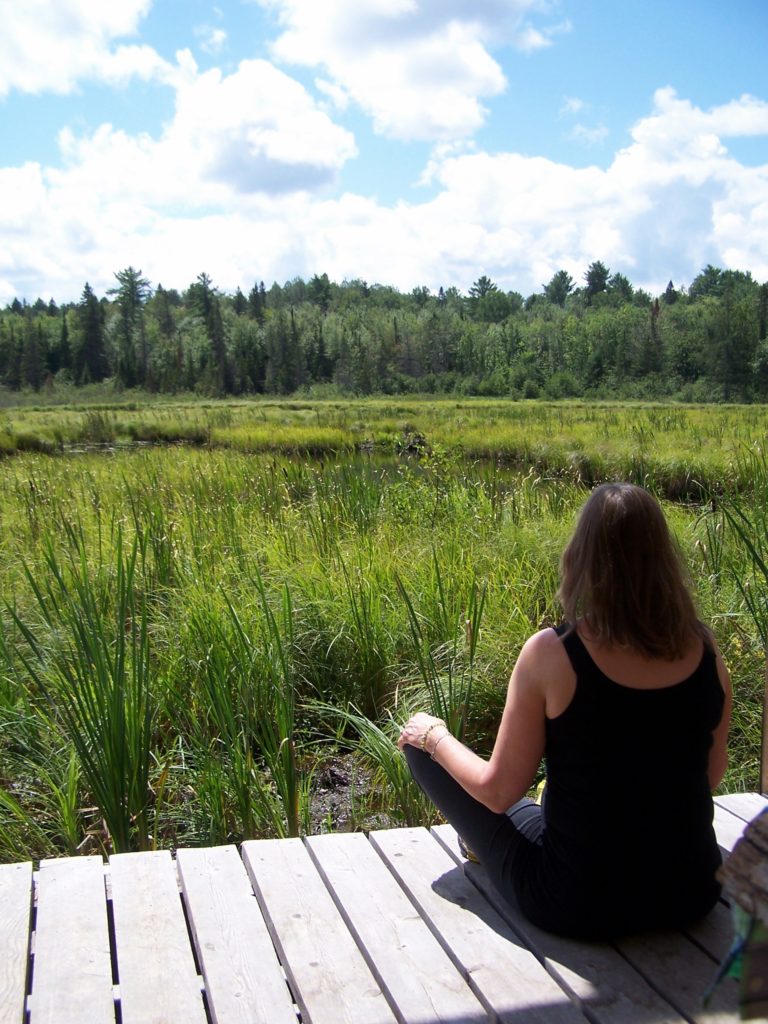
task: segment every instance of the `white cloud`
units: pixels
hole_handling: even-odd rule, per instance
[[[550,36],[531,25],[526,25],[521,28],[519,32],[515,34],[515,42],[518,48],[525,52],[532,52],[552,45],[552,40]]]
[[[53,295],[59,301],[78,298],[87,279],[102,295],[121,266],[139,266],[153,282],[183,288],[205,269],[224,290],[326,271],[335,280],[356,276],[408,290],[417,285],[467,287],[483,272],[503,287],[530,294],[562,267],[578,280],[595,258],[657,294],[670,280],[687,285],[706,263],[751,271],[758,280],[768,280],[768,166],[746,167],[727,152],[729,137],[768,133],[768,104],[748,96],[706,111],[666,90],[656,95],[652,112],[633,127],[630,141],[607,168],[581,168],[513,153],[490,154],[462,145],[437,144],[425,173],[437,194],[422,202],[386,204],[351,194],[335,198],[320,186],[354,153],[354,140],[318,109],[304,90],[265,62],[245,62],[234,74],[198,73],[188,55],[181,54],[176,117],[161,138],[128,135],[107,125],[87,137],[61,134],[65,166],[56,170],[33,164],[0,170],[0,233],[5,241],[0,267],[0,300]]]
[[[583,100],[577,97],[567,96],[567,95],[563,97],[563,103],[560,109],[560,116],[575,114],[579,113],[585,108],[585,104]]]
[[[656,91],[654,98],[654,111],[650,116],[641,120],[632,131],[634,145],[654,154],[665,162],[679,159],[681,149],[693,159],[723,157],[727,151],[720,138],[768,134],[768,103],[747,94],[738,99],[706,111],[696,107],[688,100],[679,98],[674,89],[667,87]]]
[[[501,68],[489,52],[494,46],[509,45],[526,52],[550,44],[551,33],[568,27],[560,25],[549,31],[532,25],[528,16],[548,9],[543,0],[407,0],[377,0],[365,3],[349,0],[259,0],[277,12],[284,31],[273,47],[279,60],[325,69],[328,80],[354,99],[373,119],[375,130],[392,138],[435,140],[459,138],[473,134],[483,125],[486,115],[482,100],[502,93],[507,83]]]
[[[688,284],[706,263],[750,271],[759,280],[768,280],[768,252],[764,243],[768,226],[768,166],[748,168],[727,154],[727,138],[748,133],[768,135],[768,104],[748,96],[705,112],[667,91],[656,95],[653,113],[633,127],[631,145],[619,152],[607,170],[596,167],[578,169],[544,159],[505,154],[434,152],[430,171],[441,192],[430,202],[391,210],[393,223],[378,219],[377,232],[386,224],[388,231],[378,236],[375,265],[359,242],[357,273],[410,287],[418,283],[453,285],[466,289],[482,267],[502,286],[526,293],[537,290],[561,266],[579,280],[589,263],[600,258],[613,270],[625,272],[636,285],[660,293],[669,279]]]
[[[45,197],[45,184],[41,167],[35,163],[28,163],[20,167],[0,169],[0,209],[2,213],[3,234],[10,232],[24,232],[32,221],[36,210]]]
[[[345,110],[349,107],[350,98],[349,93],[342,87],[336,84],[320,78],[316,78],[314,84],[319,93],[326,95],[333,106],[338,110]]]
[[[593,120],[591,124],[581,120],[573,124],[566,137],[571,141],[588,146],[595,146],[605,141],[609,135],[609,129],[603,122]],[[571,96],[564,96],[559,112],[560,119],[566,117],[570,118],[579,115],[583,117],[592,117],[593,113],[590,105],[580,98]]]
[[[195,30],[195,35],[200,41],[200,46],[203,51],[211,55],[217,55],[222,49],[227,40],[227,34],[225,30],[207,25],[200,25]]]
[[[118,82],[134,75],[146,78],[167,73],[167,65],[149,46],[125,45],[114,48],[115,41],[135,34],[141,20],[149,10],[152,0],[122,0],[118,3],[106,3],[101,0],[0,0],[0,97],[14,90],[30,93],[52,92],[69,93],[82,79],[95,78]]]
[[[578,123],[569,131],[568,136],[571,140],[588,145],[596,145],[604,141],[609,136],[609,129],[604,124],[600,123],[593,125],[586,125],[582,123]]]
[[[240,193],[293,191],[314,188],[329,181],[345,161],[356,154],[354,139],[349,132],[333,123],[326,113],[320,110],[302,86],[265,60],[242,61],[236,73],[225,77],[217,70],[210,71],[181,86],[177,92],[176,115],[165,141],[174,159],[184,153],[202,181],[216,183]]]
[[[46,174],[52,186],[66,195],[68,204],[88,209],[95,203],[131,202],[151,207],[193,211],[213,205],[233,208],[250,194],[278,194],[305,189],[314,190],[328,183],[345,161],[357,153],[352,135],[333,123],[298,83],[264,61],[245,61],[228,77],[216,69],[200,74],[184,53],[179,58],[184,70],[177,75],[176,115],[158,140],[147,134],[130,135],[105,123],[90,135],[76,136],[67,128],[60,133],[59,145],[64,161],[64,169],[52,169]]]
[[[447,159],[466,153],[476,151],[476,146],[472,140],[462,140],[436,144],[432,149],[429,159],[416,184],[420,186],[430,186],[439,174],[442,166]]]
[[[301,85],[265,61],[244,61],[231,76],[215,70],[200,74],[189,52],[181,52],[175,72],[176,106],[174,118],[157,139],[148,134],[132,135],[105,123],[88,135],[77,135],[68,127],[58,134],[62,166],[43,168],[38,163],[0,170],[0,232],[13,256],[0,271],[0,301],[10,293],[51,292],[71,298],[80,293],[84,280],[106,287],[114,270],[131,263],[157,272],[157,279],[168,281],[189,261],[197,263],[195,274],[222,257],[210,256],[214,244],[224,252],[240,252],[229,234],[243,228],[242,247],[250,261],[256,233],[259,252],[265,241],[260,219],[298,192],[321,190],[356,151],[353,135],[333,123]],[[30,268],[36,258],[41,280],[35,283]],[[282,222],[274,237],[290,238]]]

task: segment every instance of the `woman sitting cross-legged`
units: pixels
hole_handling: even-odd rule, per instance
[[[727,763],[726,745],[731,703],[730,679],[710,631],[697,617],[678,552],[659,504],[646,490],[629,484],[605,484],[592,491],[562,557],[559,596],[567,624],[535,633],[524,645],[511,676],[504,710],[491,757],[486,761],[454,738],[438,718],[418,712],[403,726],[398,742],[418,783],[482,863],[499,892],[517,904],[530,921],[550,931],[582,938],[607,938],[642,929],[681,926],[702,917],[715,904],[720,890],[715,875],[721,860],[713,828],[712,790],[721,782]],[[543,807],[524,798],[545,758],[546,786]]]

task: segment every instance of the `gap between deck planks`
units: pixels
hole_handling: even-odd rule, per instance
[[[728,980],[705,1012],[699,1000],[731,938],[730,914],[722,904],[696,928],[604,944],[578,944],[539,931],[496,895],[481,868],[463,863],[451,827],[432,829],[408,829],[246,842],[240,855],[234,846],[178,851],[175,863],[168,852],[115,855],[106,866],[96,857],[45,860],[33,877],[31,864],[0,865],[0,1024],[114,1024],[117,1003],[123,1024],[295,1024],[298,1011],[304,1024],[411,1022],[415,1024],[477,1024],[488,1021],[552,1024],[662,1024],[680,1021],[736,1022],[736,985]],[[748,822],[768,801],[754,793],[717,797],[715,819],[720,844],[729,850]]]

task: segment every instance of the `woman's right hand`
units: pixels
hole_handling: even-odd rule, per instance
[[[427,739],[431,741],[430,746],[439,738],[443,731],[448,731],[442,719],[424,712],[417,712],[402,727],[397,743],[398,748],[402,751],[408,743],[420,749],[424,749],[423,740],[428,733]]]

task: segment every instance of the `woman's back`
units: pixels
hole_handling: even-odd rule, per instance
[[[683,564],[658,502],[645,490],[630,484],[612,483],[596,487],[582,509],[576,528],[562,556],[559,598],[569,630],[541,629],[526,641],[514,666],[491,758],[483,759],[452,737],[443,721],[420,711],[405,724],[398,739],[416,779],[485,865],[498,891],[513,896],[530,919],[550,931],[600,939],[640,929],[680,925],[706,914],[720,894],[715,875],[720,859],[712,825],[712,789],[721,782],[727,763],[727,733],[731,700],[728,675],[711,634],[698,617]],[[548,782],[543,810],[524,798],[545,758]]]
[[[696,668],[701,660],[704,645],[700,636],[692,636],[690,644],[682,656],[671,659],[652,658],[627,646],[611,646],[599,643],[591,635],[581,622],[577,628],[579,638],[596,668],[608,679],[621,686],[631,689],[660,689],[672,686],[686,679]],[[547,696],[547,717],[554,718],[561,714],[572,700],[576,685],[576,673],[565,670],[558,673],[557,684]]]
[[[571,697],[546,723],[547,790],[543,849],[538,863],[523,881],[520,898],[525,910],[546,927],[577,931],[583,935],[585,926],[598,935],[693,919],[706,911],[719,893],[714,876],[719,857],[713,830],[708,765],[712,736],[722,716],[724,699],[714,652],[700,644],[675,662],[658,664],[622,650],[598,649],[598,661],[575,629],[561,638],[574,678],[563,688]]]
[[[701,659],[704,643],[699,635],[693,636],[686,650],[679,656],[673,659],[650,658],[628,646],[605,646],[592,637],[581,624],[578,629],[580,639],[600,671],[618,684],[637,689],[658,689],[681,682],[693,672]]]

